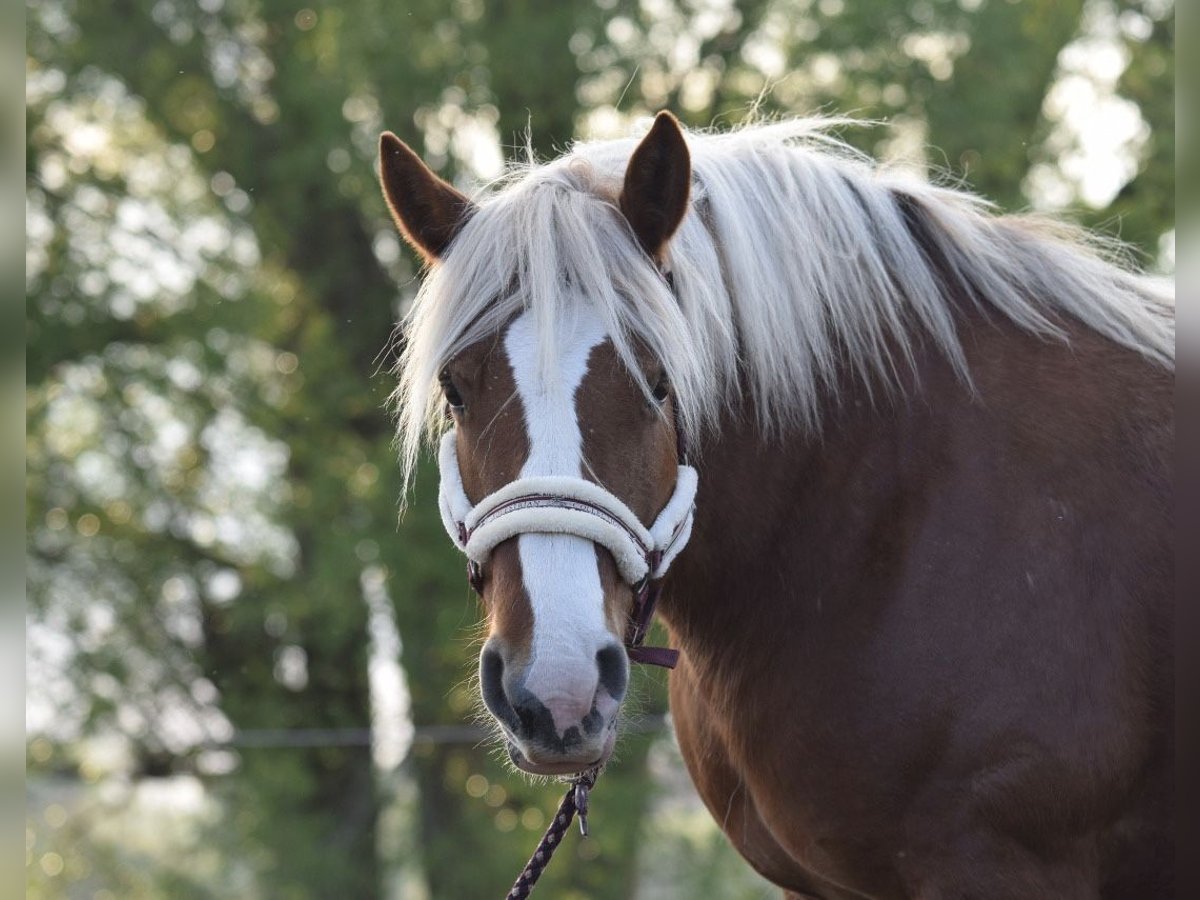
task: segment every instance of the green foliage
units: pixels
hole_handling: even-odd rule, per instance
[[[1031,164],[1055,166],[1064,151],[1044,110],[1064,45],[1080,36],[1082,2],[759,0],[724,7],[696,2],[562,4],[427,2],[293,5],[274,0],[136,0],[118,5],[52,0],[27,8],[27,505],[29,606],[30,772],[50,785],[69,775],[72,793],[32,798],[27,852],[30,896],[206,897],[495,896],[504,890],[533,846],[560,790],[515,777],[485,745],[417,741],[399,769],[377,763],[362,740],[254,748],[238,737],[265,729],[325,729],[342,736],[371,724],[369,587],[386,592],[400,637],[412,720],[421,726],[458,725],[472,717],[478,608],[436,514],[434,471],[421,471],[403,523],[397,525],[399,486],[386,407],[393,326],[413,292],[417,262],[400,248],[374,182],[375,139],[385,126],[423,149],[431,164],[467,187],[496,173],[485,151],[551,156],[577,135],[626,130],[628,117],[670,106],[695,126],[737,123],[752,106],[769,115],[823,108],[892,120],[894,128],[848,135],[869,149],[941,166],[1010,209],[1028,206]],[[571,842],[546,876],[546,897],[761,895],[762,886],[723,849],[703,813],[657,795],[653,761],[670,752],[658,735],[630,735],[594,797],[595,838]],[[1128,63],[1117,86],[1150,126],[1132,175],[1109,208],[1081,212],[1089,222],[1113,222],[1151,256],[1173,223],[1173,9],[1158,2],[1087,3],[1111,14]],[[153,850],[133,785],[150,786],[200,785],[205,802]],[[665,710],[664,680],[638,675],[643,712]]]
[[[1129,64],[1123,73],[1119,85],[1120,94],[1136,104],[1148,128],[1147,144],[1134,177],[1125,184],[1107,209],[1092,211],[1084,217],[1088,224],[1112,231],[1121,239],[1139,248],[1152,260],[1159,250],[1158,242],[1166,229],[1173,230],[1175,221],[1175,89],[1174,67],[1175,27],[1174,10],[1170,5],[1136,0],[1122,0],[1116,7],[1124,22],[1129,23],[1122,33],[1122,41],[1129,56]]]

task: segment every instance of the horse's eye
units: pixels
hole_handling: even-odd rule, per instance
[[[659,378],[652,391],[652,396],[655,402],[661,405],[665,402],[669,394],[669,381],[667,376],[664,372]]]
[[[439,375],[439,381],[448,407],[453,411],[461,411],[465,405],[463,398],[455,386],[447,369],[443,369]]]

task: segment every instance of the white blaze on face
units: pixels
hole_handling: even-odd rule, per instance
[[[561,732],[587,713],[598,682],[596,652],[614,640],[605,625],[603,593],[594,546],[589,540],[569,535],[523,534],[517,538],[524,583],[533,611],[533,636],[525,686],[550,709]],[[590,352],[608,336],[600,318],[584,304],[577,304],[575,314],[561,317],[554,343],[557,358],[549,384],[544,377],[539,355],[540,340],[534,317],[528,310],[515,320],[505,336],[505,348],[522,405],[529,442],[529,455],[520,476],[582,476],[582,439],[574,397],[586,373]]]

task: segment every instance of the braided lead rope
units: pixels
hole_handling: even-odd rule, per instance
[[[596,768],[582,773],[574,779],[565,794],[552,821],[531,857],[506,896],[506,900],[524,900],[530,896],[534,887],[557,848],[575,816],[579,815],[581,833],[587,837],[588,793],[595,783],[600,770]]]

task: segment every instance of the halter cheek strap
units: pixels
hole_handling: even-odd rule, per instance
[[[524,533],[569,534],[589,540],[610,550],[622,578],[635,589],[635,604],[625,642],[632,660],[673,667],[678,653],[664,648],[641,648],[660,588],[659,582],[690,537],[698,478],[692,466],[679,465],[674,492],[652,525],[647,529],[625,503],[601,486],[578,477],[528,477],[515,480],[474,504],[467,498],[457,461],[456,436],[453,430],[444,435],[439,450],[440,485],[439,505],[444,525],[452,540],[467,555],[472,585],[479,590],[481,569],[497,544]]]

